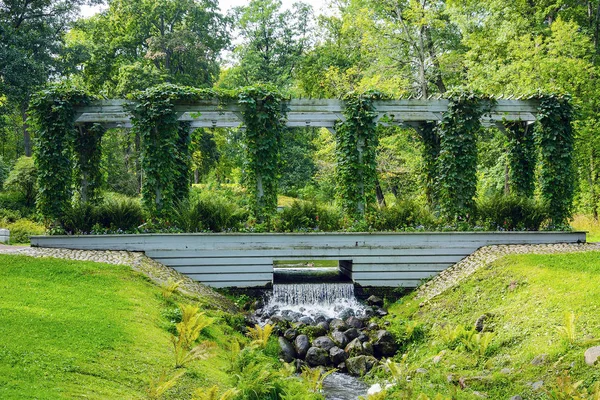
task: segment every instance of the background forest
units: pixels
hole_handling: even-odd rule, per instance
[[[344,0],[331,2],[324,14],[316,16],[310,5],[300,2],[284,6],[277,0],[254,0],[225,14],[214,0],[108,0],[106,10],[89,18],[79,18],[79,7],[95,1],[7,0],[0,3],[0,221],[12,228],[14,242],[26,241],[26,234],[43,232],[35,212],[36,169],[31,157],[37,140],[27,120],[30,97],[50,82],[63,81],[85,87],[90,93],[106,98],[126,98],[135,92],[165,82],[202,88],[233,89],[254,84],[270,84],[289,97],[338,98],[351,91],[376,90],[394,98],[439,96],[457,89],[518,98],[538,92],[571,94],[576,110],[574,126],[576,138],[574,167],[576,228],[590,228],[598,218],[600,195],[597,164],[600,156],[599,109],[600,1],[460,1]],[[508,136],[496,128],[485,128],[479,133],[477,167],[477,213],[464,227],[439,220],[437,211],[427,199],[425,168],[422,144],[415,130],[381,125],[378,129],[377,186],[378,206],[359,224],[341,213],[337,196],[335,138],[329,130],[310,128],[285,130],[281,141],[279,173],[279,205],[285,207],[266,229],[250,219],[244,195],[245,163],[240,129],[197,129],[191,134],[193,191],[189,203],[180,205],[166,229],[192,231],[255,230],[323,230],[474,229],[537,229],[544,226],[544,205],[538,198],[524,199],[511,195]],[[69,232],[107,232],[157,229],[148,224],[138,198],[144,182],[140,157],[140,136],[135,130],[111,129],[103,136],[101,168],[105,197],[93,210],[74,209],[64,228]]]

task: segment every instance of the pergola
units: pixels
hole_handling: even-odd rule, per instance
[[[385,125],[392,124],[396,125],[418,127],[419,123],[425,122],[442,121],[443,113],[448,110],[449,100],[443,99],[404,99],[400,100],[375,100],[373,104],[378,114],[376,120]],[[243,125],[243,119],[241,115],[242,107],[237,101],[204,100],[189,104],[180,103],[173,106],[179,121],[189,121],[192,128],[235,128]],[[323,127],[332,130],[337,121],[345,121],[343,101],[335,99],[293,99],[283,103],[287,106],[287,117],[286,126],[291,127]],[[100,123],[109,128],[113,127],[132,128],[131,115],[126,109],[136,102],[122,100],[105,100],[93,102],[89,105],[77,108],[76,123]],[[486,126],[496,125],[502,127],[502,121],[521,121],[525,123],[535,123],[539,105],[537,100],[500,99],[493,103],[489,113],[484,115],[480,121]]]

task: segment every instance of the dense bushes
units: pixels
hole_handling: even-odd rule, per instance
[[[276,217],[273,222],[273,230],[277,232],[312,231],[335,231],[342,228],[342,216],[341,211],[333,207],[322,206],[315,203],[296,201],[291,206],[283,209]]]
[[[435,227],[436,222],[434,216],[426,208],[415,201],[411,200],[400,200],[390,207],[384,207],[371,214],[367,218],[368,223],[374,230],[381,231],[392,231],[407,228],[415,228],[419,227],[427,229],[431,229]]]
[[[477,218],[480,224],[487,230],[539,230],[541,225],[547,218],[547,211],[545,206],[541,203],[533,199],[514,196],[496,196],[480,200],[477,205]]]
[[[45,229],[43,225],[27,219],[17,219],[15,222],[9,223],[4,224],[6,228],[10,230],[10,243],[14,244],[19,243],[29,243],[30,239],[28,238],[33,235],[41,235],[45,233]]]
[[[173,224],[180,229],[186,232],[201,232],[205,231],[220,232],[234,230],[238,230],[247,219],[249,214],[247,210],[238,206],[224,197],[208,193],[200,195],[197,199],[180,203],[176,208],[174,215]]]

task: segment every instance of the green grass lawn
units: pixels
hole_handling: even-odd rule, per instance
[[[491,267],[480,270],[460,286],[435,298],[429,303],[420,307],[418,300],[408,297],[392,306],[390,312],[395,315],[389,318],[396,333],[406,338],[403,350],[407,355],[404,365],[414,378],[403,390],[412,392],[415,397],[421,392],[433,397],[438,393],[458,399],[473,399],[480,398],[476,392],[485,393],[489,398],[505,399],[518,394],[527,399],[562,398],[566,399],[575,396],[551,397],[553,391],[564,394],[567,385],[561,383],[561,376],[566,373],[572,383],[583,381],[577,390],[594,390],[594,384],[600,381],[600,366],[589,367],[584,363],[583,354],[586,348],[600,344],[597,340],[600,336],[600,251],[559,255],[530,255],[508,256],[494,263]],[[489,314],[486,326],[491,332],[492,341],[482,356],[475,345],[472,350],[449,333],[459,325],[471,330],[479,316]],[[572,312],[576,315],[574,340],[571,344],[564,333],[565,317]],[[546,360],[539,365],[532,365],[532,359],[543,354]],[[534,390],[530,383],[544,381],[542,389]],[[427,374],[414,374],[417,368],[426,368]],[[436,355],[441,355],[439,363],[433,361]]]
[[[2,255],[0,261],[0,399],[52,399],[59,398],[126,399],[147,398],[146,393],[151,381],[156,380],[163,370],[172,375],[174,363],[170,335],[166,328],[170,324],[167,316],[176,305],[167,303],[161,294],[161,289],[127,267],[96,263]],[[232,378],[226,373],[229,341],[233,338],[245,339],[220,321],[205,330],[203,338],[218,343],[211,360],[197,362],[189,368],[177,387],[168,392],[167,398],[190,398],[193,388],[216,385],[229,386]]]
[[[592,217],[584,215],[576,215],[571,222],[572,229],[583,231],[587,231],[587,242],[600,242],[600,221],[595,221]]]

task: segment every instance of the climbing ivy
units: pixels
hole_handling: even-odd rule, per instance
[[[99,167],[102,153],[101,142],[103,136],[106,130],[101,124],[91,123],[85,123],[78,126],[76,132],[77,135],[74,142],[75,164],[75,180],[78,184],[79,192],[79,198],[82,203],[95,202],[99,199],[100,195],[99,189],[102,183],[102,174]]]
[[[432,122],[424,122],[418,125],[417,131],[422,141],[421,155],[423,160],[423,165],[425,192],[427,200],[430,206],[434,207],[437,205],[439,196],[438,189],[439,183],[438,181],[437,164],[440,152],[440,138],[436,123]]]
[[[520,121],[513,122],[504,122],[508,142],[509,181],[511,192],[517,196],[532,197],[534,193],[535,183],[536,149],[533,131],[528,124]]]
[[[64,216],[70,205],[72,194],[73,146],[77,133],[74,123],[76,112],[75,108],[88,103],[92,99],[85,91],[65,84],[56,84],[33,95],[29,110],[29,122],[35,133],[36,143],[35,150],[35,161],[38,172],[38,182],[37,207],[47,225],[60,227]]]
[[[287,111],[283,102],[283,97],[275,90],[268,87],[259,86],[240,89],[237,100],[242,107],[242,112],[245,128],[243,135],[245,147],[245,167],[247,187],[250,195],[254,215],[259,222],[268,222],[272,214],[276,211],[277,203],[277,186],[278,176],[277,171],[282,134],[285,127],[286,115]]]
[[[477,157],[477,135],[481,127],[480,119],[490,103],[478,95],[470,92],[458,92],[450,95],[448,111],[444,113],[439,129],[440,139],[440,153],[438,167],[440,186],[440,203],[443,214],[452,222],[463,221],[468,221],[474,211],[477,179],[476,175]]]
[[[180,123],[175,108],[176,103],[196,101],[201,98],[215,96],[211,91],[201,91],[196,89],[168,84],[163,84],[148,89],[142,92],[135,93],[133,97],[137,102],[130,105],[133,127],[139,134],[141,138],[141,154],[144,179],[142,189],[143,204],[153,218],[168,219],[176,202],[185,199],[188,193],[188,189],[183,189],[189,182],[187,177],[189,166],[189,137],[189,123]]]
[[[574,137],[571,123],[573,116],[573,109],[570,96],[547,95],[539,96],[540,104],[535,132],[535,138],[540,149],[541,163],[540,177],[541,195],[548,204],[551,226],[558,227],[565,225],[570,217],[575,188],[574,186],[575,178],[573,164]]]
[[[377,179],[376,151],[378,144],[376,114],[373,101],[382,98],[382,93],[371,91],[362,94],[350,93],[344,97],[344,113],[345,121],[338,122],[335,127],[336,131],[336,156],[337,160],[336,171],[338,186],[338,191],[344,210],[349,216],[363,220],[366,208],[375,202],[375,190]]]
[[[176,145],[176,156],[174,189],[174,198],[180,200],[188,198],[190,193],[191,171],[191,123],[187,121],[179,121],[178,126],[178,135]]]

